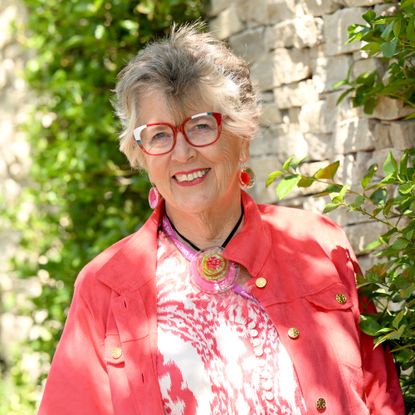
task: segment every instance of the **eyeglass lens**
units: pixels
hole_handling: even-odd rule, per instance
[[[217,139],[218,135],[218,122],[214,115],[206,113],[186,120],[182,126],[185,135],[188,141],[196,147],[209,145]],[[140,136],[141,142],[145,150],[151,154],[158,154],[170,151],[174,145],[174,130],[170,125],[161,123],[159,124],[145,127],[141,132]]]

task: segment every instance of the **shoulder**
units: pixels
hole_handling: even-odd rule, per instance
[[[116,260],[118,255],[128,243],[131,239],[136,233],[134,233],[123,238],[107,248],[99,254],[83,267],[75,281],[75,285],[84,287],[85,286],[96,283],[97,276],[99,275],[101,269],[109,265]]]
[[[258,207],[263,221],[268,224],[271,228],[284,233],[299,236],[309,236],[318,239],[320,234],[325,234],[326,238],[343,239],[344,234],[341,228],[333,221],[324,215],[302,209],[273,205],[260,204]]]

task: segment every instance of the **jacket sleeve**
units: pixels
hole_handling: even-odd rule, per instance
[[[365,334],[358,328],[359,332],[363,373],[364,389],[366,403],[371,415],[405,415],[404,403],[395,365],[391,353],[381,345],[375,348],[373,337]],[[354,302],[358,303],[356,308],[361,312],[366,312],[377,313],[374,304],[365,297],[360,296],[356,293],[355,280],[355,274],[362,274],[355,255],[351,246],[344,232],[336,225],[340,239],[340,246],[345,247],[346,257],[342,262],[346,262],[345,269],[343,264],[339,264],[340,256],[337,257],[337,262],[336,267],[344,270],[339,274],[347,274],[352,277],[345,277],[350,290],[356,298]]]
[[[89,306],[80,293],[82,285],[76,288],[63,333],[54,356],[39,409],[38,415],[89,415],[93,414],[106,415],[113,414],[109,384],[104,357],[103,335],[100,328],[101,324],[94,315]]]

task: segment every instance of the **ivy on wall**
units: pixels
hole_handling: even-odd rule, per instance
[[[110,0],[23,0],[27,10],[26,34],[17,31],[17,36],[32,57],[27,63],[26,78],[34,98],[33,116],[25,127],[32,151],[31,183],[22,196],[19,206],[10,218],[21,233],[21,255],[14,259],[14,267],[20,278],[38,276],[42,284],[40,295],[19,312],[33,318],[34,323],[39,329],[21,350],[31,353],[37,352],[48,361],[52,355],[59,337],[72,294],[74,279],[83,265],[109,245],[136,230],[148,215],[147,200],[148,182],[143,175],[131,170],[126,159],[118,150],[118,132],[120,128],[111,104],[117,73],[145,43],[168,32],[173,22],[180,23],[200,18],[205,8],[205,0]],[[10,364],[15,388],[0,387],[0,413],[15,414],[33,413],[36,397],[29,392],[29,378],[22,372],[18,354]]]

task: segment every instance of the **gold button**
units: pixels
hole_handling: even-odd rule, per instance
[[[300,333],[300,332],[297,328],[293,327],[291,327],[288,331],[288,336],[292,339],[297,339],[299,337]]]
[[[316,404],[316,408],[319,410],[325,410],[326,408],[326,402],[324,398],[319,398],[318,400],[317,398]]]
[[[260,277],[256,279],[255,283],[258,288],[264,288],[267,284],[267,282],[266,278],[262,277]]]
[[[121,348],[117,347],[116,347],[112,349],[112,353],[111,354],[112,358],[117,359],[118,359],[122,356],[122,352]]]
[[[340,304],[345,304],[347,300],[347,298],[344,294],[340,293],[338,293],[335,298],[336,298],[336,301]]]

